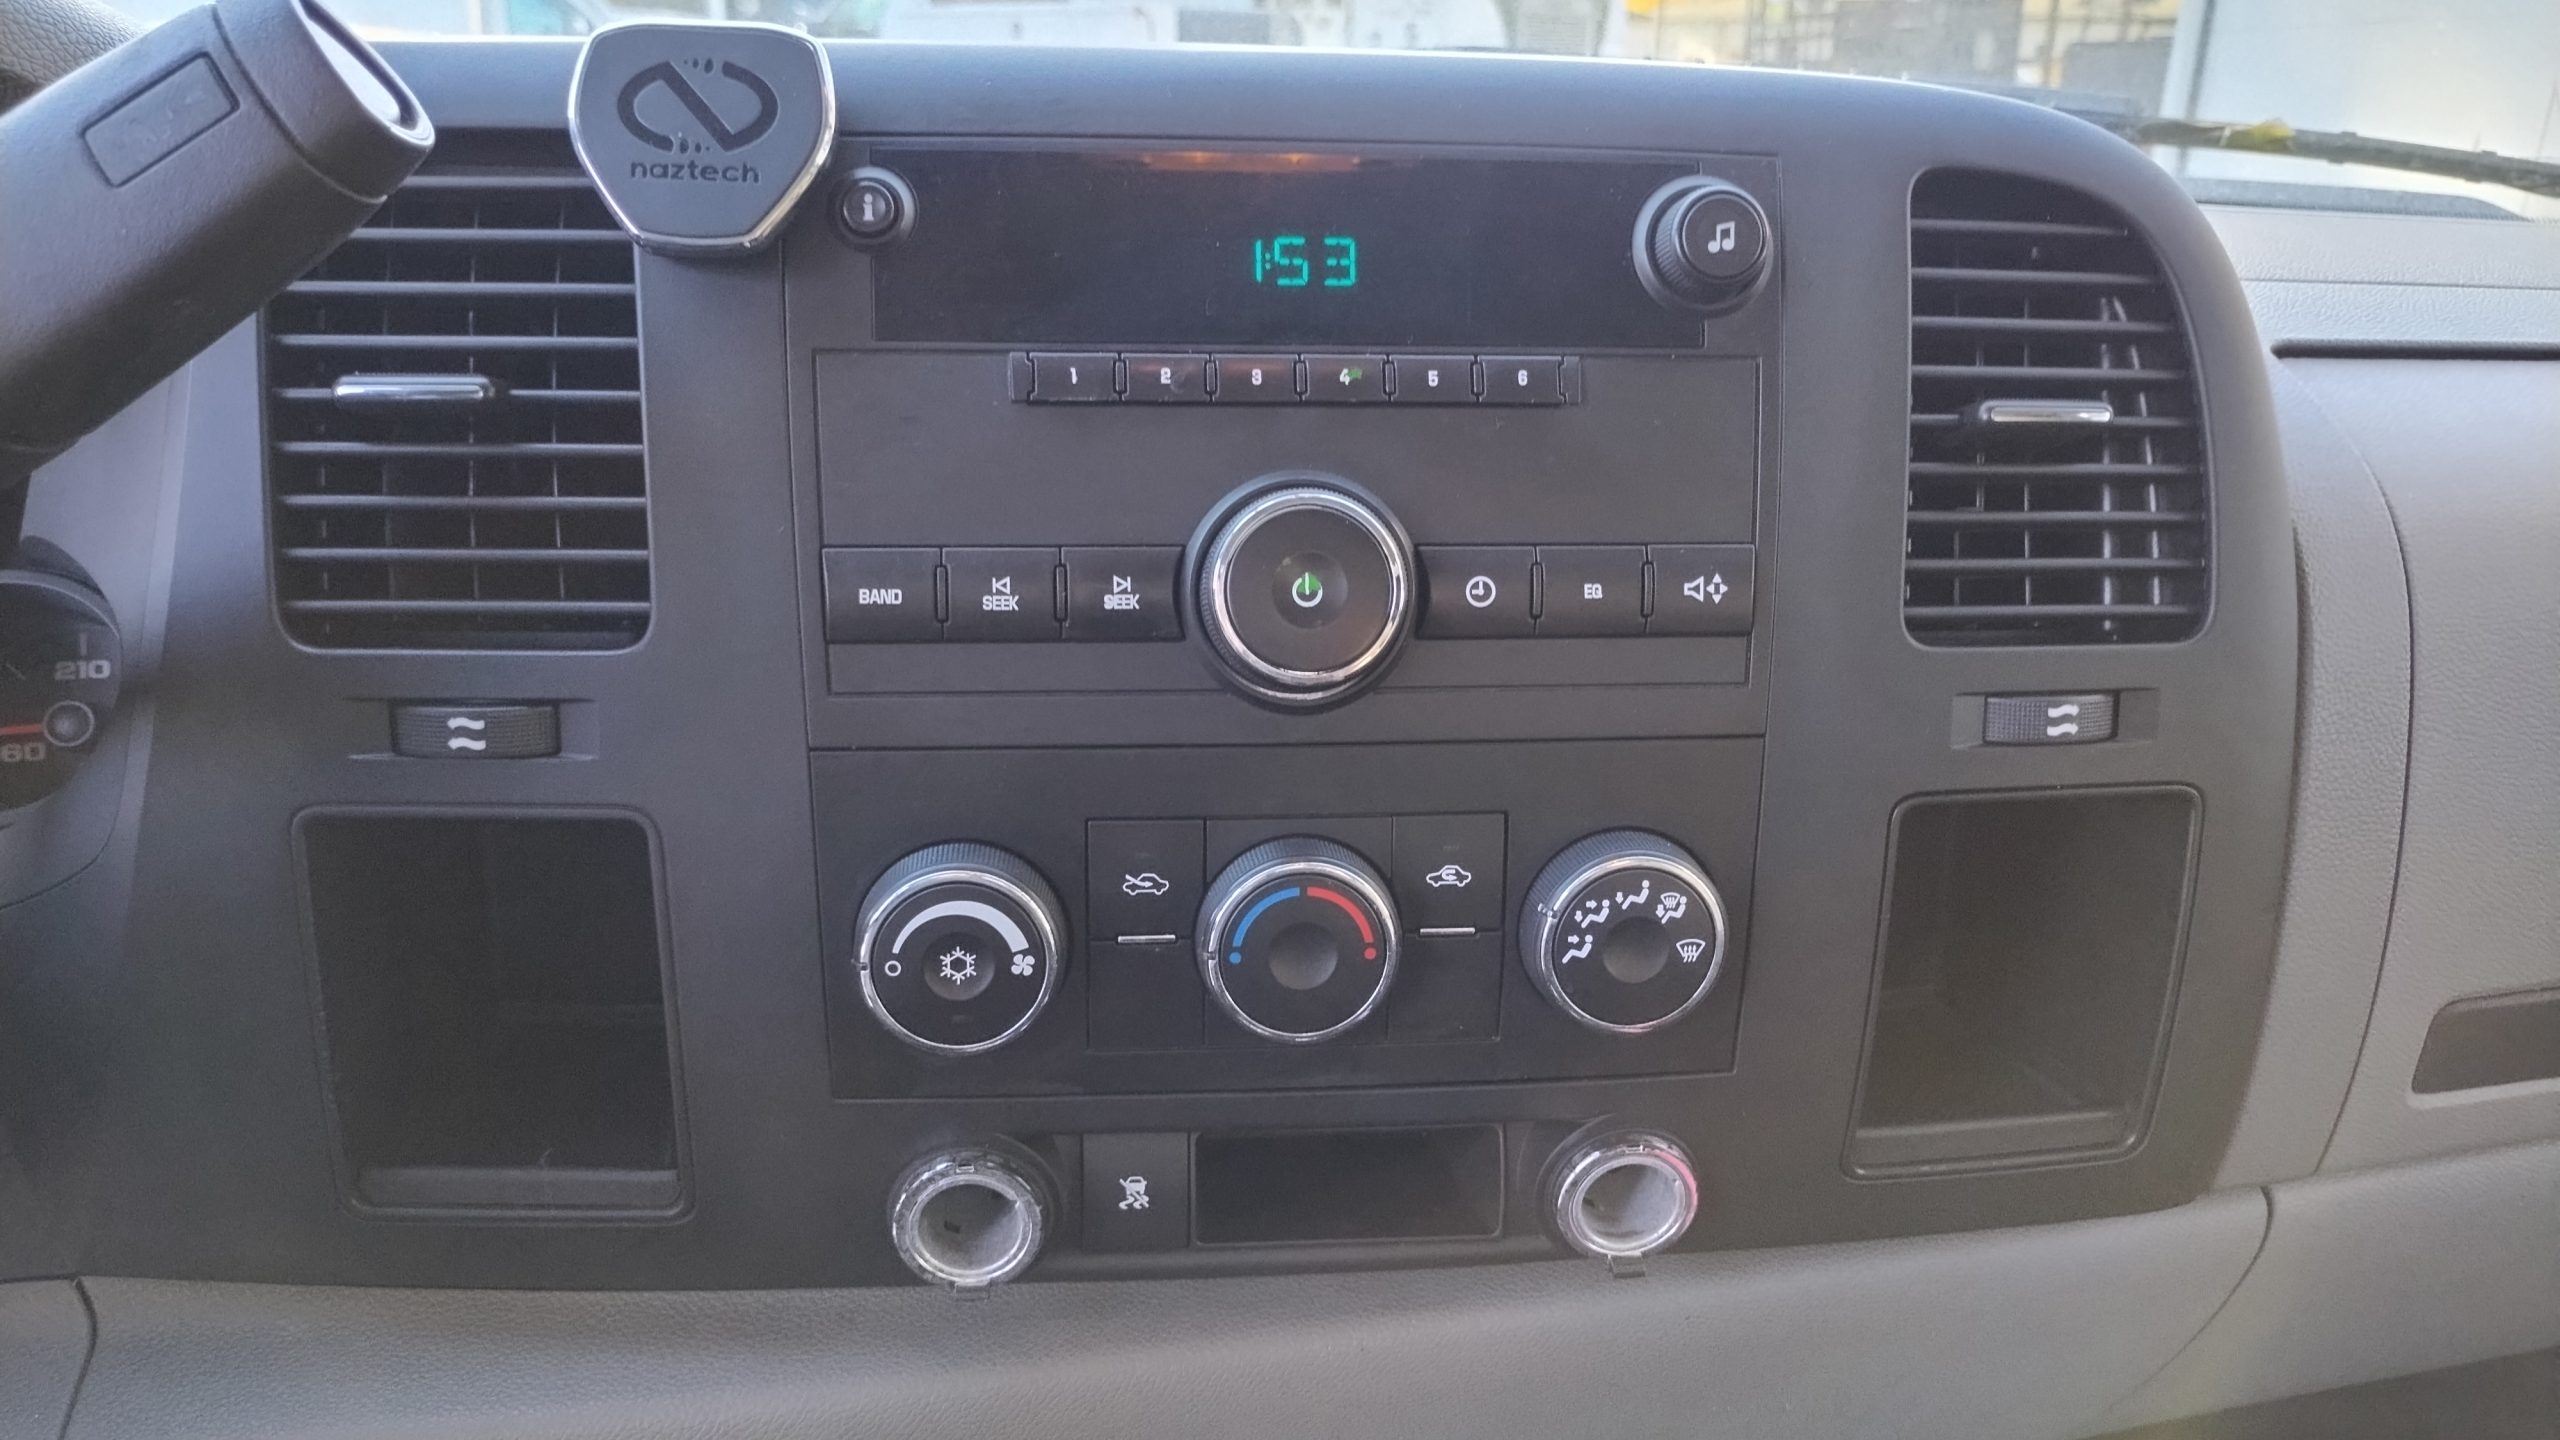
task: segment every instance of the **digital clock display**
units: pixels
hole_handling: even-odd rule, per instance
[[[1683,349],[1702,343],[1698,319],[1656,304],[1634,274],[1632,240],[1637,213],[1660,184],[1698,169],[1667,158],[1493,159],[1447,155],[912,145],[874,148],[868,162],[897,172],[916,193],[915,222],[906,238],[873,253],[874,335],[881,341],[1045,347],[1206,348]]]
[[[1321,288],[1349,290],[1357,287],[1359,276],[1359,250],[1356,236],[1281,234],[1251,240],[1252,276],[1255,283],[1281,289]]]

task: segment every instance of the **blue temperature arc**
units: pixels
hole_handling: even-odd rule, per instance
[[[1246,934],[1259,916],[1275,904],[1298,897],[1305,892],[1299,887],[1288,887],[1269,893],[1244,912],[1232,933],[1228,962],[1232,965],[1242,965],[1242,947]]]

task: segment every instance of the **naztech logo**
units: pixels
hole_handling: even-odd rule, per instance
[[[652,63],[632,76],[616,96],[616,115],[627,132],[655,150],[681,156],[736,152],[769,134],[778,119],[780,104],[775,90],[755,71],[733,61],[690,58]],[[686,159],[630,162],[630,178],[758,183],[762,176],[755,165]],[[662,90],[692,123],[663,129],[641,116],[640,103],[654,90]],[[695,79],[725,81],[717,87],[730,114],[740,113],[740,97],[753,103],[753,113],[734,127]]]

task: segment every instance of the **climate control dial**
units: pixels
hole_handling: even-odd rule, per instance
[[[1201,971],[1212,998],[1241,1025],[1264,1038],[1290,1043],[1315,1043],[1349,1031],[1377,1010],[1393,980],[1399,955],[1397,918],[1384,881],[1368,863],[1343,845],[1309,836],[1270,841],[1245,852],[1223,870],[1207,891],[1199,923]]]
[[[1057,986],[1063,954],[1060,908],[1050,887],[1026,861],[992,846],[952,842],[915,852],[892,865],[874,885],[860,912],[856,961],[865,1002],[883,1025],[899,1038],[922,1049],[949,1054],[973,1054],[997,1048],[1022,1034],[1046,1007]]]
[[[1645,831],[1621,830],[1590,836],[1564,849],[1539,873],[1530,890],[1521,925],[1524,964],[1541,992],[1575,1021],[1606,1034],[1641,1034],[1666,1026],[1692,1010],[1709,993],[1722,969],[1729,925],[1721,896],[1698,861],[1674,843]]]

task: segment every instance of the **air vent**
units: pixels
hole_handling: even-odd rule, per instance
[[[267,309],[268,460],[279,607],[291,635],[318,648],[609,649],[636,643],[650,621],[650,575],[632,247],[568,156],[489,138],[453,157],[450,143],[366,224]]]
[[[2114,210],[2073,190],[2015,177],[1959,171],[1927,173],[1913,189],[1911,421],[1904,615],[1914,639],[1933,645],[2096,644],[2185,640],[2201,628],[2209,602],[2209,507],[2196,389],[2178,306],[2154,255]]]

